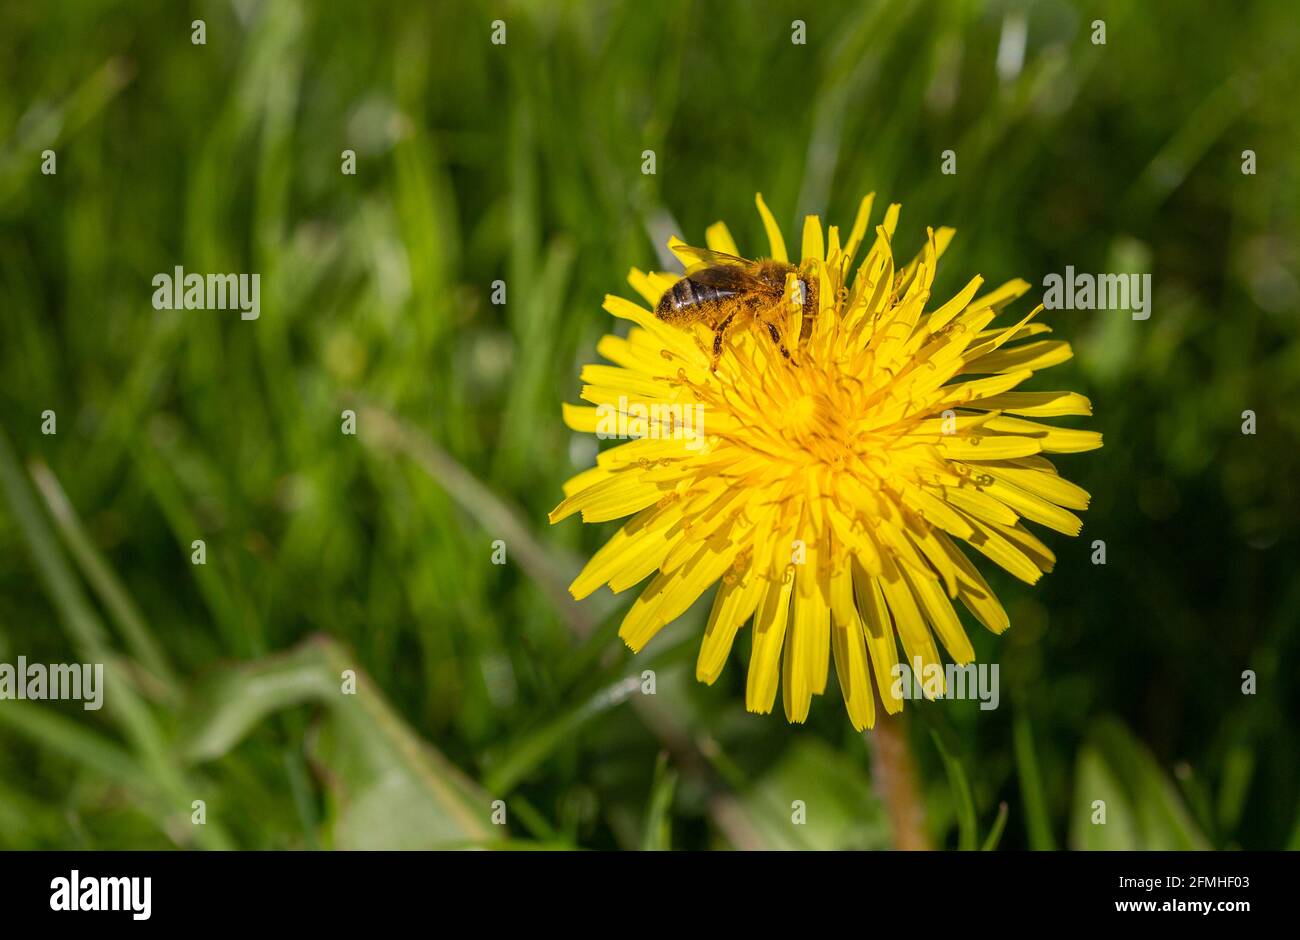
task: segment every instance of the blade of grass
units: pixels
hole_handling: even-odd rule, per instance
[[[198,689],[182,722],[185,755],[195,761],[211,761],[225,756],[270,715],[292,706],[313,702],[325,706],[336,723],[338,765],[353,769],[354,792],[344,794],[350,814],[365,808],[364,820],[351,819],[346,836],[355,847],[374,847],[374,832],[364,830],[365,824],[388,822],[393,837],[418,833],[424,841],[419,848],[467,838],[491,839],[504,833],[488,821],[489,803],[486,794],[436,749],[417,736],[387,702],[365,673],[356,667],[355,658],[331,638],[316,637],[288,651],[215,673]],[[383,808],[384,799],[405,798],[401,806],[409,814],[399,820],[404,829],[391,826],[392,807]],[[340,682],[346,671],[355,674],[355,694],[342,694]]]
[[[641,681],[639,676],[629,676],[609,685],[575,706],[568,709],[542,727],[527,734],[521,739],[506,746],[502,756],[484,775],[484,786],[497,798],[503,798],[544,761],[555,748],[571,739],[578,730],[593,718],[625,702],[640,691]]]
[[[43,460],[37,459],[30,463],[30,472],[69,551],[117,624],[127,645],[136,659],[164,685],[169,696],[175,696],[178,686],[177,679],[164,651],[154,638],[141,613],[115,573],[88,536],[57,478]]]
[[[645,851],[666,851],[671,849],[671,811],[678,775],[668,766],[668,753],[660,752],[654,771],[654,781],[647,810],[641,848]]]
[[[968,776],[964,766],[956,755],[955,740],[944,741],[946,737],[935,724],[931,723],[931,735],[943,762],[952,792],[955,806],[959,833],[958,848],[963,851],[973,851],[977,845],[977,820]]]
[[[4,432],[0,426],[0,482],[24,536],[42,582],[83,662],[104,664],[105,707],[132,744],[142,765],[165,796],[154,808],[154,817],[169,835],[173,835],[166,823],[187,810],[199,789],[182,774],[155,718],[124,676],[124,672],[110,664],[117,658],[111,653],[105,629],[88,602],[62,554]],[[232,844],[223,827],[216,820],[194,828],[194,838],[200,845],[211,848],[229,848]]]
[[[114,57],[105,62],[88,77],[58,106],[50,109],[40,121],[32,122],[21,136],[13,139],[0,155],[0,200],[7,203],[29,173],[35,173],[40,164],[36,157],[43,148],[54,148],[66,143],[105,109],[132,79],[132,68],[124,58]]]
[[[1002,801],[999,806],[998,814],[989,833],[981,847],[981,851],[995,851],[1003,834],[1009,813],[1007,801]]]
[[[26,701],[7,701],[0,711],[0,722],[47,748],[104,777],[118,782],[134,794],[156,798],[153,782],[133,756],[114,742],[45,706]]]
[[[358,413],[359,421],[372,431],[361,436],[379,446],[394,449],[411,458],[489,532],[506,542],[524,570],[544,591],[558,613],[579,637],[588,636],[602,618],[600,601],[578,605],[567,591],[580,566],[576,560],[557,556],[556,548],[545,546],[534,537],[520,513],[487,488],[457,461],[411,425],[377,407],[363,404]]]
[[[1039,851],[1052,851],[1056,848],[1046,804],[1046,800],[1033,741],[1032,729],[1027,715],[1018,710],[1013,722],[1014,750],[1030,848]]]

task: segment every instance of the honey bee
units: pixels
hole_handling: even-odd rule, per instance
[[[701,261],[664,293],[655,309],[656,316],[667,323],[682,326],[695,323],[706,323],[714,332],[711,369],[716,372],[725,336],[730,329],[748,325],[762,328],[787,360],[791,357],[783,336],[787,275],[796,274],[798,295],[802,300],[801,340],[809,336],[818,306],[818,281],[789,263],[766,259],[752,261],[721,252],[694,249]]]

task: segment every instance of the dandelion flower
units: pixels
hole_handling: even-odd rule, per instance
[[[604,584],[619,593],[653,576],[621,622],[620,637],[636,652],[717,584],[697,663],[697,679],[710,684],[719,677],[740,629],[752,621],[746,699],[749,711],[770,713],[779,685],[788,720],[804,722],[813,696],[825,692],[831,657],[850,719],[859,731],[875,724],[873,679],[886,712],[902,709],[893,682],[900,649],[929,676],[942,667],[940,645],[957,666],[974,661],[974,651],[957,611],[958,603],[995,635],[1009,628],[1009,617],[965,549],[965,545],[1030,585],[1054,566],[1054,554],[1024,523],[1076,536],[1089,495],[1060,476],[1046,455],[1091,450],[1102,445],[1098,432],[1056,427],[1034,419],[1091,413],[1089,400],[1074,392],[1016,391],[1035,372],[1071,358],[1069,343],[1044,337],[1050,328],[1034,320],[1042,305],[1012,323],[992,324],[1030,285],[1016,279],[983,294],[980,276],[942,304],[930,304],[936,265],[955,232],[931,228],[921,252],[899,268],[891,251],[900,206],[890,205],[861,263],[853,265],[868,229],[873,198],[865,197],[846,241],[813,216],[805,220],[799,271],[816,290],[817,308],[806,329],[797,276],[788,277],[789,296],[769,313],[785,326],[780,344],[758,328],[729,330],[716,357],[708,324],[669,325],[651,311],[680,275],[631,271],[628,282],[650,307],[607,295],[604,309],[632,325],[625,338],[607,334],[596,349],[609,362],[582,369],[584,407],[564,405],[564,419],[572,430],[633,438],[600,452],[595,466],[568,480],[552,523],[579,512],[589,524],[631,517],[591,559],[569,589],[580,600]],[[756,200],[775,261],[788,261],[784,239],[760,195]],[[740,254],[721,221],[706,231],[708,250]],[[689,271],[705,253],[674,238],[669,246]]]

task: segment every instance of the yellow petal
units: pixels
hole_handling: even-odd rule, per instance
[[[1102,435],[1098,432],[1089,430],[1058,427],[1011,417],[1002,416],[989,421],[986,427],[991,431],[1036,439],[1044,453],[1074,453],[1092,450],[1102,446]]]
[[[1032,285],[1019,277],[1003,284],[989,293],[977,298],[970,305],[975,308],[988,307],[996,311],[1001,310],[1028,291]]]
[[[855,564],[853,568],[853,577],[857,606],[861,613],[865,640],[881,700],[887,713],[894,714],[902,710],[903,700],[895,694],[894,670],[898,663],[897,641],[893,629],[889,611],[879,587],[879,581],[866,573],[860,566]]]
[[[959,666],[975,660],[974,650],[957,614],[938,582],[915,578],[909,575],[908,580],[914,596],[919,600],[926,617],[951,657]]]
[[[855,609],[852,619],[846,624],[837,621],[831,628],[832,642],[836,672],[844,702],[852,724],[858,732],[874,726],[874,697],[868,675],[867,654],[861,624]]]
[[[1048,417],[1074,415],[1092,415],[1091,402],[1084,396],[1077,393],[1060,391],[1061,392],[1007,392],[977,401],[978,407],[998,410],[1035,417]]]
[[[1003,349],[983,355],[968,361],[966,371],[974,373],[998,373],[1024,370],[1037,371],[1068,361],[1073,356],[1072,347],[1068,342],[1060,340],[1041,340]]]
[[[850,264],[867,231],[874,200],[875,193],[870,193],[861,200],[848,240],[844,248],[844,253]]]
[[[550,514],[550,523],[556,523],[578,511],[582,512],[584,522],[594,522],[607,521],[629,515],[658,502],[667,492],[654,485],[647,485],[636,470],[630,470],[608,476],[597,483],[566,498]]]
[[[826,256],[822,228],[819,217],[810,214],[805,219],[802,237],[801,262],[812,260],[824,261]]]
[[[685,612],[711,584],[717,581],[732,563],[738,550],[736,543],[713,543],[702,545],[694,561],[670,574],[659,574],[631,607],[620,628],[619,635],[634,652],[638,651],[664,626]]]
[[[829,663],[830,610],[818,578],[816,554],[810,545],[806,561],[797,571],[790,634],[785,646],[783,696],[786,715],[791,722],[802,723],[807,717],[812,695],[824,693]]]
[[[1089,494],[1079,486],[1061,478],[1053,472],[999,463],[970,464],[995,478],[1014,484],[1026,491],[1067,509],[1087,510],[1090,500]]]
[[[785,635],[794,580],[792,576],[779,583],[766,583],[762,600],[755,615],[755,626],[746,687],[746,708],[752,712],[767,714],[772,710],[779,680],[778,663]]]
[[[674,541],[669,536],[670,529],[681,519],[680,501],[663,508],[654,507],[644,510],[630,521],[593,555],[569,588],[575,599],[582,599],[612,579],[639,575],[627,585],[638,583],[657,568],[664,555],[672,548]]]
[[[918,661],[922,670],[931,665],[942,665],[934,639],[917,605],[916,599],[905,579],[901,576],[895,580],[879,579],[878,583],[884,596],[908,659],[908,665],[914,668]],[[941,679],[939,689],[944,688]]]
[[[1026,456],[1038,453],[1042,450],[1041,444],[1035,438],[991,434],[989,435],[966,438],[951,437],[942,439],[937,446],[949,459],[962,460],[987,460]]]
[[[706,245],[711,250],[739,256],[739,251],[727,225],[720,220],[706,229]]]
[[[1015,545],[1004,537],[991,525],[987,525],[974,517],[967,515],[977,534],[968,542],[977,550],[1012,574],[1029,584],[1036,583],[1042,573],[1042,568]]]
[[[728,581],[724,580],[717,593],[697,660],[696,677],[700,681],[711,685],[720,675],[739,629],[754,612],[767,584],[752,569],[741,576]]]
[[[1009,627],[1009,619],[1004,609],[987,583],[963,552],[944,533],[934,533],[936,540],[945,550],[958,572],[959,583],[958,598],[985,627],[994,633],[1000,634]]]
[[[777,261],[788,263],[788,257],[783,237],[774,217],[759,192],[756,196],[756,205],[761,216],[770,246],[770,257]]]

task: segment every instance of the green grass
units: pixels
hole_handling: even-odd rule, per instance
[[[0,4],[0,662],[108,662],[113,680],[100,713],[70,703],[0,702],[0,848],[285,847],[469,845],[653,848],[887,846],[890,834],[871,786],[869,756],[831,687],[803,728],[743,712],[745,638],[715,688],[694,683],[699,608],[633,658],[614,634],[627,597],[569,601],[564,586],[613,526],[546,525],[563,481],[592,456],[558,419],[610,318],[598,308],[633,266],[655,266],[670,233],[697,241],[721,217],[750,254],[763,242],[753,194],[761,190],[793,243],[805,212],[847,226],[863,192],[903,203],[898,252],[906,256],[931,224],[958,228],[936,286],[946,297],[977,272],[992,280],[1151,266],[1155,295],[1151,320],[1059,311],[1050,323],[1078,352],[1050,381],[1091,396],[1106,448],[1059,464],[1094,495],[1080,539],[1050,538],[1059,566],[1034,589],[987,571],[1013,618],[1008,635],[974,637],[979,658],[1001,663],[1002,707],[982,713],[973,702],[908,705],[934,839],[947,847],[1185,846],[1294,848],[1300,841],[1299,418],[1300,180],[1296,173],[1300,45],[1290,4],[936,3],[165,3]],[[261,273],[263,314],[152,310],[150,278],[173,268]],[[1023,68],[998,74],[999,36],[1019,16],[1028,26]],[[1094,793],[1108,793],[1106,829],[1086,825]],[[788,823],[794,799],[816,807],[806,828]],[[358,696],[338,695],[343,669],[359,671]],[[506,800],[508,828],[491,826],[492,800]],[[1090,564],[1092,539],[1107,541],[1108,565]],[[190,44],[192,18],[206,19],[207,45]],[[507,45],[488,42],[496,17],[508,21]],[[344,409],[358,412],[357,436],[339,433]],[[807,20],[807,45],[789,42],[793,19]],[[342,150],[356,150],[357,175],[340,174]],[[490,564],[493,540],[505,540],[509,565]],[[656,670],[657,695],[639,693],[643,670]],[[957,151],[957,175],[938,172],[945,149]],[[1096,18],[1107,21],[1107,45],[1088,41]],[[207,565],[189,563],[194,539],[206,541]],[[1258,674],[1257,695],[1240,694],[1244,669]],[[1259,416],[1256,436],[1239,431],[1244,409]],[[1240,173],[1244,149],[1257,152],[1258,174]],[[657,175],[640,173],[644,149],[656,150]],[[193,800],[206,801],[207,825],[191,825]],[[43,150],[57,152],[57,174],[41,174]],[[507,282],[508,303],[490,303],[494,280]],[[57,413],[57,435],[41,434],[45,410]]]

